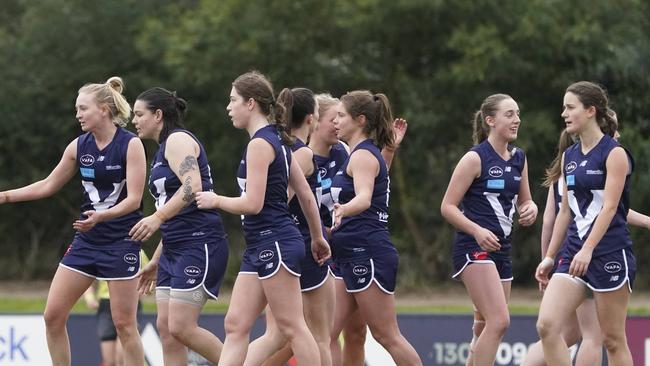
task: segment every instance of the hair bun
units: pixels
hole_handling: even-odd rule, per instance
[[[124,89],[124,83],[123,81],[120,77],[114,76],[110,78],[105,82],[107,83],[110,87],[119,93],[121,93]]]
[[[182,112],[184,112],[187,108],[187,102],[182,98],[176,97],[175,100],[177,109]]]

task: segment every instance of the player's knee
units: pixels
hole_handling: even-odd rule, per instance
[[[137,333],[137,322],[129,316],[113,316],[113,320],[115,328],[120,338],[129,337]]]
[[[68,318],[68,314],[63,313],[59,311],[48,309],[46,308],[44,315],[44,321],[48,330],[64,328],[66,324]]]
[[[554,337],[560,334],[561,329],[559,325],[552,319],[540,317],[536,324],[536,328],[539,335],[541,339],[546,339],[550,337]]]
[[[224,330],[227,335],[246,335],[250,330],[251,325],[247,323],[244,317],[239,314],[235,312],[229,311],[226,315],[224,322]]]
[[[510,323],[510,318],[508,314],[504,314],[499,316],[494,317],[494,319],[490,319],[486,322],[486,326],[489,326],[492,330],[494,332],[502,336],[504,335],[509,327]]]
[[[366,335],[367,331],[365,324],[359,327],[347,328],[343,331],[343,335],[345,344],[361,344],[361,345],[365,344]]]
[[[615,353],[621,349],[626,343],[626,339],[625,334],[620,334],[612,332],[607,332],[603,331],[603,343],[609,353]]]
[[[177,322],[172,322],[169,326],[169,332],[172,337],[182,343],[187,344],[190,339],[192,331],[192,327],[188,325]]]

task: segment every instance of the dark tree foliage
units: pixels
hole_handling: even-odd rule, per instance
[[[391,221],[393,239],[401,254],[400,281],[405,287],[434,286],[448,283],[453,228],[440,217],[439,206],[454,165],[471,144],[471,117],[485,96],[499,91],[512,95],[520,105],[523,121],[517,144],[527,151],[533,196],[541,211],[535,227],[515,229],[513,250],[516,282],[529,284],[539,257],[539,235],[546,192],[540,185],[546,165],[551,161],[563,120],[559,117],[564,89],[575,80],[592,80],[605,86],[621,121],[622,141],[636,156],[632,206],[640,212],[650,212],[650,142],[650,118],[646,110],[650,104],[650,43],[650,3],[638,0],[575,2],[539,0],[526,1],[412,0],[315,1],[276,0],[271,2],[118,0],[96,3],[77,0],[7,0],[0,15],[0,161],[0,190],[21,186],[47,176],[66,146],[80,131],[74,118],[74,101],[79,86],[118,75],[126,80],[128,101],[150,86],[162,86],[176,91],[189,101],[188,127],[206,143],[217,192],[236,195],[235,171],[248,136],[233,128],[224,109],[233,78],[253,68],[269,75],[277,91],[284,87],[304,86],[336,95],[359,88],[387,93],[397,114],[409,120],[409,133],[397,157],[392,172]],[[0,264],[5,269],[0,276],[25,279],[49,277],[73,235],[72,222],[78,214],[80,186],[76,177],[58,195],[41,201],[0,206]],[[225,214],[232,250],[229,281],[236,272],[243,243],[237,217]],[[639,264],[650,258],[649,233],[642,229],[632,229]],[[639,266],[638,285],[648,287],[645,267]],[[153,201],[145,195],[146,210],[151,213]],[[156,145],[147,144],[150,157]],[[155,244],[153,240],[145,246],[150,252]]]

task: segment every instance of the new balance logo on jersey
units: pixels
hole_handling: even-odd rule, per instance
[[[585,167],[588,161],[587,160],[583,160],[580,164],[580,167]]]
[[[106,156],[100,155],[97,159],[98,162],[100,162],[104,161],[105,157]]]
[[[333,161],[329,163],[329,168],[332,168],[336,166],[336,161]]]

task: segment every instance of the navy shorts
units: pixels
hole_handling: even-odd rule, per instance
[[[247,248],[243,255],[242,262],[239,273],[244,274],[257,274],[260,279],[264,279],[272,277],[280,268],[280,266],[284,266],[287,271],[292,274],[299,277],[301,276],[301,262],[305,256],[305,246],[302,237],[290,238],[259,245],[253,248]]]
[[[191,291],[201,287],[213,298],[217,298],[220,286],[226,270],[228,257],[228,243],[226,238],[221,238],[208,243],[168,247],[163,244],[163,252],[159,262],[157,284],[156,288],[180,291]]]
[[[626,284],[631,292],[636,272],[636,260],[634,255],[630,249],[622,249],[613,252],[604,254],[597,257],[592,258],[585,275],[581,277],[573,277],[568,274],[571,262],[574,257],[566,253],[559,261],[557,269],[554,275],[564,276],[568,276],[583,283],[593,291],[598,292],[607,292],[617,290]]]
[[[140,266],[140,244],[128,245],[123,245],[122,241],[120,245],[112,248],[102,248],[95,246],[90,246],[76,238],[68,248],[64,256],[60,262],[60,266],[89,277],[95,278],[98,280],[126,280],[134,278],[138,273]]]
[[[340,271],[338,266],[336,264],[336,259],[335,259],[331,261],[329,265],[330,272],[335,279],[338,280],[343,280],[343,278]]]
[[[112,316],[109,299],[103,298],[99,300],[99,304],[96,315],[97,317],[97,332],[98,336],[101,341],[115,341],[117,338],[117,332],[113,321]],[[137,317],[140,318],[142,311],[142,304],[139,300],[137,310]],[[140,324],[138,324],[138,329],[141,330]]]
[[[329,261],[320,266],[314,259],[311,250],[311,238],[308,236],[303,236],[305,248],[305,256],[301,262],[301,274],[300,279],[301,291],[304,292],[310,291],[321,287],[326,281],[329,275]]]
[[[475,251],[470,253],[464,252],[454,253],[453,257],[454,273],[451,277],[455,279],[458,278],[465,268],[469,265],[477,263],[480,264],[486,264],[491,263],[495,264],[497,271],[502,282],[511,281],[513,280],[513,276],[512,261],[510,257],[505,257],[502,255],[494,255],[493,253],[482,251]]]
[[[399,260],[399,256],[396,252],[373,256],[372,258],[348,261],[339,261],[336,265],[345,283],[347,292],[351,293],[360,292],[367,289],[374,281],[382,291],[388,294],[393,294],[396,286],[396,280]]]

